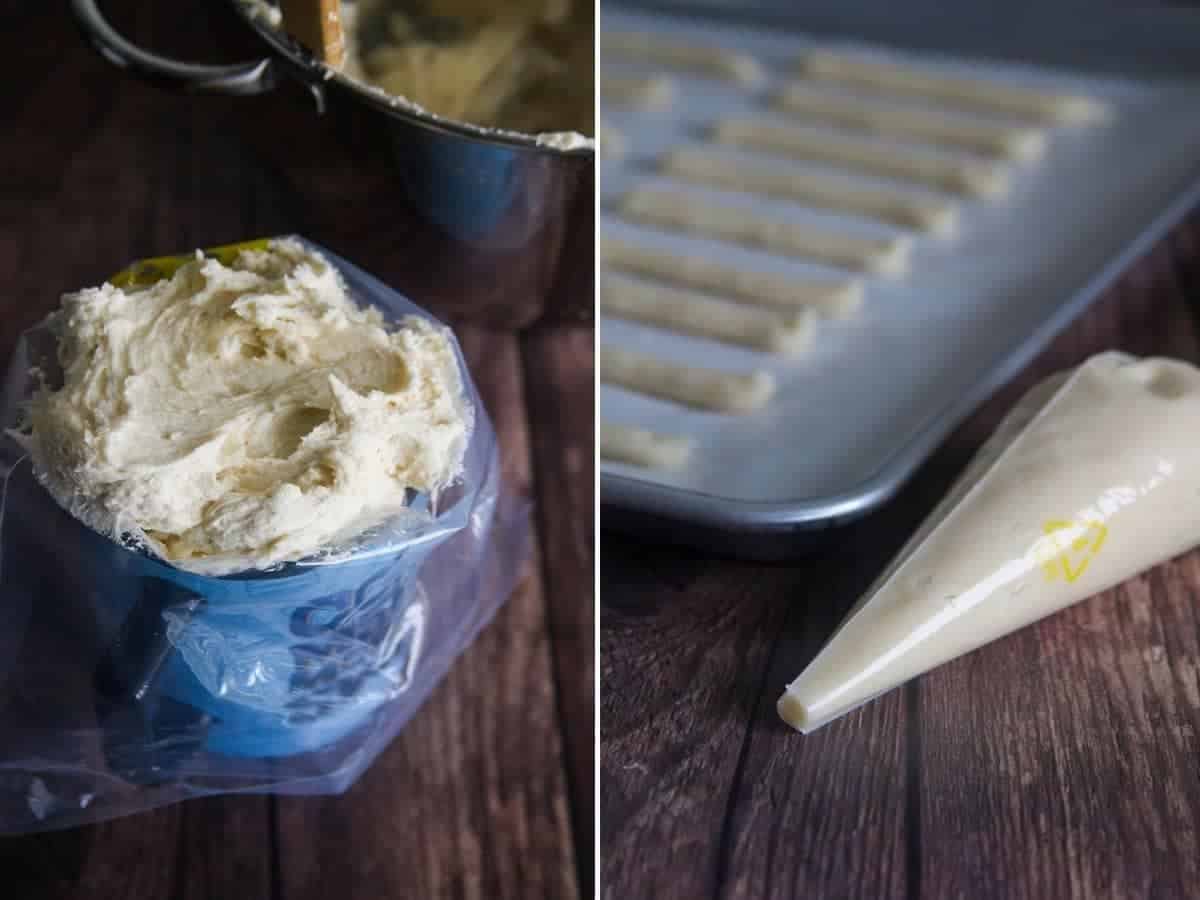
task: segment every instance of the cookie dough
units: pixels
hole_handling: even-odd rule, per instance
[[[680,468],[686,465],[692,450],[692,441],[684,437],[662,434],[645,429],[620,425],[602,421],[600,425],[600,458],[625,463],[645,468],[667,470]]]
[[[358,307],[331,263],[295,240],[278,240],[235,256],[229,264],[198,254],[169,277],[144,287],[124,289],[109,283],[65,296],[47,325],[58,338],[63,384],[40,389],[31,400],[25,440],[39,478],[62,506],[98,533],[143,548],[184,569],[212,575],[269,567],[346,544],[370,528],[405,513],[411,490],[435,494],[458,478],[473,419],[453,341],[446,328],[414,315],[390,327],[376,309]]]
[[[744,374],[679,364],[647,354],[607,345],[601,349],[600,371],[602,382],[692,407],[726,413],[750,413],[764,408],[774,394],[775,380],[768,372],[758,371]]]
[[[953,202],[943,197],[923,195],[885,186],[861,185],[850,179],[818,173],[763,166],[695,149],[680,149],[667,154],[659,165],[664,173],[702,184],[790,200],[813,207],[852,214],[902,226],[930,231],[945,236],[953,234],[956,226],[957,207]]]
[[[916,182],[953,193],[985,197],[1004,195],[1008,188],[1008,172],[1004,166],[993,161],[955,158],[930,154],[919,150],[881,145],[861,136],[800,128],[757,120],[729,119],[717,122],[712,134],[714,140],[721,143],[758,149],[794,158],[829,164],[849,170]]]
[[[999,82],[936,72],[905,63],[886,62],[828,50],[819,50],[805,54],[800,63],[800,71],[809,78],[842,83],[870,89],[885,94],[919,97],[938,101],[944,104],[982,112],[1006,114],[1035,121],[1074,125],[1089,124],[1105,120],[1109,114],[1106,104],[1093,98],[1041,91]]]
[[[604,32],[601,41],[602,54],[606,56],[674,68],[728,80],[750,88],[765,83],[766,73],[760,63],[749,55],[716,47],[679,42],[640,32]]]
[[[670,79],[662,75],[644,76],[621,76],[611,75],[601,79],[601,96],[602,102],[618,107],[622,107],[645,111],[663,110],[670,107],[675,98],[675,83]]]
[[[902,275],[907,269],[910,241],[900,237],[877,238],[826,230],[818,226],[764,216],[753,208],[714,201],[698,196],[651,187],[634,188],[624,196],[619,206],[620,214],[628,220],[707,236],[853,269],[889,275]]]
[[[858,95],[837,94],[796,83],[784,88],[772,101],[777,109],[804,119],[891,138],[917,141],[953,149],[959,149],[999,158],[1032,161],[1042,157],[1047,144],[1046,129],[954,114],[909,105],[903,106]]]
[[[817,314],[810,309],[787,313],[751,308],[719,300],[696,292],[668,287],[605,272],[601,277],[601,310],[606,314],[692,335],[768,351],[787,354],[799,353],[810,345],[816,325]]]

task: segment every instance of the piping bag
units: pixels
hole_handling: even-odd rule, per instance
[[[1001,424],[945,498],[853,609],[814,660],[788,687],[776,705],[783,720],[804,733],[810,732],[918,675],[1125,580],[1200,543],[1200,462],[1194,450],[1200,430],[1200,370],[1187,363],[1161,358],[1142,359],[1108,351],[1033,388]]]

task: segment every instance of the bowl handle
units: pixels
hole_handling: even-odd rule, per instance
[[[149,52],[133,44],[111,26],[101,12],[96,0],[71,0],[72,12],[85,35],[102,55],[116,66],[129,70],[146,79],[189,91],[240,95],[261,94],[273,88],[277,82],[276,72],[269,57],[251,62],[226,65],[209,65],[183,62]]]

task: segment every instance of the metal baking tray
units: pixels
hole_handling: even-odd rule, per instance
[[[667,147],[696,144],[699,127],[723,114],[766,114],[760,100],[792,70],[805,46],[818,43],[922,61],[951,70],[962,65],[1009,80],[1109,97],[1119,111],[1113,123],[1097,129],[1056,131],[1043,161],[1020,169],[1008,198],[999,205],[967,200],[956,239],[918,238],[909,279],[867,278],[864,308],[856,320],[824,324],[813,351],[798,361],[774,361],[759,354],[602,317],[602,340],[729,368],[767,367],[776,373],[780,390],[767,412],[736,418],[697,412],[603,385],[600,405],[607,419],[697,437],[692,464],[677,473],[658,473],[606,461],[601,466],[602,525],[748,555],[778,556],[803,545],[801,537],[865,514],[890,498],[960,421],[1023,368],[1134,261],[1200,201],[1200,10],[1115,8],[1019,4],[1001,10],[926,2],[897,6],[861,0],[784,8],[770,3],[605,3],[604,29],[641,30],[752,52],[770,69],[772,83],[749,100],[734,86],[673,73],[682,90],[670,112],[601,111],[632,143],[623,160],[602,162],[601,195],[608,201],[636,181],[666,182],[646,164]],[[774,271],[832,271],[717,243],[634,226],[602,213],[602,234],[616,234]],[[762,201],[772,213],[829,219],[830,215]],[[639,68],[616,60],[605,71]],[[846,228],[871,226],[845,219]]]

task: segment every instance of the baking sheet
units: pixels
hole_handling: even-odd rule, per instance
[[[680,184],[653,172],[650,162],[668,148],[701,147],[731,158],[753,155],[703,141],[703,126],[730,115],[789,121],[766,106],[766,98],[793,76],[803,50],[816,44],[889,59],[907,57],[932,69],[992,76],[1001,81],[1102,97],[1114,105],[1114,120],[1097,128],[1054,128],[1045,158],[1031,165],[1012,164],[1012,190],[1001,200],[961,199],[958,234],[949,240],[917,233],[907,278],[865,277],[864,307],[853,320],[823,322],[812,351],[795,361],[602,316],[602,341],[652,351],[668,359],[740,370],[767,368],[778,379],[777,397],[765,412],[740,418],[695,411],[605,385],[601,391],[602,416],[609,421],[693,436],[697,446],[687,468],[665,473],[606,461],[601,464],[604,501],[734,528],[816,521],[864,511],[890,494],[950,426],[1014,372],[1089,300],[1084,289],[1111,275],[1114,263],[1196,183],[1200,168],[1200,82],[1180,78],[1099,76],[1018,64],[958,60],[787,32],[651,14],[606,4],[602,24],[606,30],[644,31],[750,53],[770,69],[770,81],[752,92],[717,80],[671,71],[679,94],[667,113],[604,108],[601,116],[630,142],[624,158],[602,160],[601,194],[606,204],[635,184]],[[622,222],[604,211],[601,233],[771,272],[845,277],[843,270]],[[890,226],[688,184],[699,194],[746,204],[789,220],[823,222],[868,234],[898,233]],[[650,71],[602,54],[604,75]],[[760,161],[814,171],[825,167],[763,156]]]

